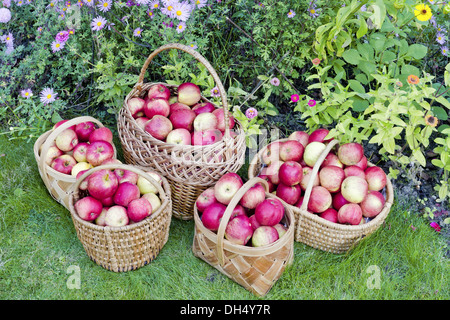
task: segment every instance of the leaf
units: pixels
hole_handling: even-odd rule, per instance
[[[421,150],[419,149],[414,149],[412,153],[413,157],[418,161],[421,166],[425,167],[426,165],[426,160]]]
[[[440,120],[445,121],[448,119],[448,115],[446,111],[443,108],[439,107],[432,107],[431,110],[436,117]]]
[[[346,62],[354,65],[358,65],[361,59],[362,59],[359,53],[356,49],[349,49],[342,54],[342,56]]]
[[[409,47],[406,55],[409,56],[413,57],[415,59],[419,60],[425,57],[427,53],[428,50],[426,46],[419,44],[413,44],[409,46]]]
[[[365,89],[361,84],[359,81],[355,80],[349,80],[348,82],[350,86],[351,89],[359,93],[363,93],[362,94],[366,93]]]
[[[358,39],[362,37],[367,33],[368,29],[367,23],[366,23],[365,19],[362,18],[358,21],[360,21],[360,26],[357,32],[356,31],[356,35]]]

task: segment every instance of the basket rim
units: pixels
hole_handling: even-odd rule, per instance
[[[128,224],[124,226],[117,227],[105,226],[100,226],[96,224],[91,221],[87,221],[82,219],[78,215],[74,207],[74,198],[78,191],[79,182],[83,180],[81,176],[77,181],[70,193],[69,198],[69,210],[73,218],[79,223],[88,228],[100,231],[107,231],[111,233],[126,231],[138,228],[149,223],[163,214],[164,210],[171,209],[170,205],[171,201],[170,196],[171,196],[170,185],[165,177],[161,176],[162,182],[161,188],[165,191],[161,202],[161,206],[153,213],[151,215],[140,221],[132,224]],[[132,168],[142,172],[144,177],[157,186],[157,182],[150,176],[147,173],[140,169],[130,165],[120,165],[121,168],[128,169]],[[88,176],[93,173],[92,170],[94,169],[90,169],[82,176]],[[115,166],[116,167],[119,165],[107,165],[96,167],[97,168],[101,167],[102,168],[111,167]],[[171,210],[170,210],[170,214],[172,215]],[[161,198],[161,192],[159,197]]]
[[[292,240],[293,241],[295,225],[295,218],[291,208],[285,207],[285,214],[288,224],[286,233],[280,238],[276,241],[270,244],[259,247],[252,247],[244,245],[235,244],[231,242],[225,238],[223,240],[223,249],[231,252],[241,254],[247,256],[259,256],[275,252]],[[217,249],[218,238],[218,234],[206,228],[201,221],[199,213],[196,206],[197,199],[194,205],[194,213],[193,213],[195,225],[208,239],[215,243]],[[266,198],[277,198],[276,196],[266,191]],[[240,252],[242,249],[247,251],[245,254]],[[283,205],[286,204],[282,201]],[[263,179],[255,178],[261,180]]]
[[[356,225],[340,224],[321,218],[320,216],[309,211],[287,203],[280,199],[284,203],[292,209],[296,213],[300,213],[305,214],[315,222],[322,224],[329,228],[338,231],[351,231],[353,232],[364,231],[371,228],[372,226],[376,226],[383,222],[388,215],[393,204],[394,198],[394,194],[392,182],[388,176],[386,176],[386,187],[385,185],[386,196],[385,203],[381,212],[376,216],[367,222]],[[254,167],[258,164],[262,154],[270,143],[259,151],[250,162],[248,170],[248,177],[251,178],[254,176]],[[281,142],[289,140],[288,138],[283,138],[272,142]],[[376,165],[368,161],[368,166],[374,166]]]

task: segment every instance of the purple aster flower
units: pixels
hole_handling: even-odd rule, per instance
[[[137,37],[141,37],[141,34],[143,30],[139,27],[134,30],[133,35]]]
[[[12,46],[13,44],[14,38],[12,34],[13,33],[9,33],[5,35],[4,35],[1,37],[0,38],[1,41],[7,45],[8,45]]]
[[[192,10],[191,4],[190,6],[189,3],[185,2],[180,2],[182,3],[174,3],[173,7],[174,13],[174,17],[181,21],[187,21],[189,17]]]
[[[190,48],[194,49],[194,50],[198,48],[198,46],[194,43],[190,43],[189,46]]]
[[[201,8],[206,6],[207,4],[207,0],[193,0],[194,7],[195,5],[197,8]]]
[[[0,23],[8,23],[11,19],[11,13],[9,9],[5,8],[0,8]]]
[[[94,0],[83,0],[83,3],[89,7],[93,7],[94,5]]]
[[[180,33],[184,31],[186,27],[186,24],[183,22],[181,22],[177,27],[177,32]]]
[[[57,52],[63,49],[65,45],[65,44],[63,41],[62,43],[55,40],[51,44],[51,46],[53,53]]]
[[[252,119],[254,118],[258,115],[258,111],[255,108],[251,107],[246,110],[245,115],[248,119]]]
[[[175,1],[171,0],[166,0],[164,4],[164,7],[161,7],[161,12],[167,16],[171,18],[172,18],[176,17],[174,16],[175,12],[174,11],[174,7]]]
[[[275,86],[279,86],[280,82],[280,80],[276,77],[275,77],[271,79],[270,82],[271,84]]]
[[[52,88],[47,88],[49,87],[45,88],[40,92],[40,100],[43,104],[47,104],[51,103],[55,101],[57,95]]]
[[[33,94],[31,90],[32,89],[24,89],[26,90],[21,90],[21,96],[24,98],[29,99]]]
[[[97,8],[102,12],[107,12],[111,9],[112,5],[112,1],[110,0],[100,0],[97,5]]]
[[[5,56],[6,55],[10,55],[14,50],[14,45],[12,44],[6,44]]]
[[[314,18],[318,17],[319,15],[318,11],[321,9],[317,9],[316,3],[315,5],[313,2],[310,2],[310,5],[308,9],[309,15]]]
[[[159,0],[156,0],[152,1],[149,5],[150,10],[158,9],[160,6],[160,2]]]
[[[448,56],[449,52],[449,50],[447,46],[442,46],[441,48],[441,52],[444,56]]]
[[[4,7],[5,7],[9,8],[11,5],[11,0],[3,0],[2,2]]]
[[[58,33],[55,38],[57,42],[63,43],[67,41],[69,37],[69,32],[67,31],[62,31],[58,32]]]
[[[292,9],[288,12],[287,17],[289,18],[293,18],[296,14]]]
[[[100,16],[99,16],[95,18],[94,18],[91,23],[91,27],[93,31],[98,31],[104,28],[107,22],[108,21],[104,18]]]
[[[220,93],[218,88],[217,86],[212,89],[211,90],[211,96],[214,97],[220,97]]]
[[[440,33],[437,33],[436,36],[436,40],[440,45],[441,43],[441,45],[445,43],[445,38],[444,34]]]
[[[147,12],[147,16],[151,19],[155,18],[154,17],[154,15],[153,11],[149,10]]]

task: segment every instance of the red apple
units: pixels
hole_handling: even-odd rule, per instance
[[[182,110],[190,110],[192,109],[188,106],[184,104],[177,102],[170,104],[170,114],[174,113],[175,111]]]
[[[129,170],[116,168],[114,171],[113,171],[117,178],[119,184],[125,182],[129,182],[134,184],[138,184],[137,183],[139,176],[138,174],[134,172]]]
[[[358,204],[352,203],[351,203],[343,205],[339,210],[338,213],[338,222],[342,224],[357,225],[359,225],[362,219],[362,212],[361,208]]]
[[[114,158],[114,149],[111,143],[104,141],[94,141],[89,144],[86,151],[86,160],[93,166],[97,166],[101,165],[105,161]]]
[[[336,223],[338,223],[338,211],[333,208],[328,208],[323,212],[319,214],[319,216],[329,221]]]
[[[127,209],[124,207],[119,205],[115,205],[111,207],[110,207],[106,213],[105,220],[105,222],[104,220],[106,226],[115,227],[119,227],[127,225],[129,222],[129,218],[127,213]]]
[[[232,214],[231,215],[230,220],[231,220],[236,217],[239,216],[243,215],[247,217],[247,213],[245,209],[242,205],[238,204],[237,204],[233,210]]]
[[[368,186],[369,190],[378,191],[382,190],[386,185],[387,183],[387,177],[384,171],[380,167],[376,166],[372,166],[365,169],[365,177],[368,184]]]
[[[359,167],[360,166],[353,165],[352,166],[348,166],[344,168],[345,177],[352,176],[358,176],[364,179],[365,179],[365,174],[364,170]]]
[[[326,167],[324,166],[333,165],[342,168],[344,168],[344,166],[340,161],[338,157],[335,153],[331,152],[325,157],[325,158],[321,165],[321,167]]]
[[[275,191],[275,185],[271,182],[269,177],[267,175],[263,174],[259,174],[258,177],[266,181],[269,187],[268,192],[270,193],[274,191]]]
[[[313,141],[308,144],[305,149],[303,155],[303,160],[305,161],[306,165],[310,167],[314,167],[315,164],[320,156],[326,148],[326,146],[323,142]]]
[[[178,110],[172,113],[169,118],[172,123],[174,129],[181,128],[183,128],[189,131],[193,131],[193,123],[196,116],[195,112],[191,110],[184,109],[182,110]]]
[[[291,186],[299,184],[302,180],[303,176],[303,169],[301,165],[297,162],[296,161],[288,160],[281,165],[279,169],[279,177],[280,183],[282,183],[288,186]]]
[[[325,188],[321,186],[316,186],[312,188],[308,205],[308,209],[312,212],[315,213],[319,213],[323,212],[331,206],[332,202],[332,196],[330,192]]]
[[[300,185],[291,185],[293,186],[282,184],[284,183],[280,183],[277,187],[276,194],[278,197],[287,203],[293,205],[295,205],[298,201],[301,195],[301,190]]]
[[[297,162],[301,160],[303,156],[304,150],[304,149],[303,145],[299,142],[295,140],[290,140],[283,142],[280,147],[280,159],[283,161],[295,161]]]
[[[189,106],[192,106],[199,102],[201,98],[201,93],[200,89],[196,84],[188,82],[184,83],[182,83],[178,88],[178,102],[185,104]]]
[[[211,129],[210,130],[200,131],[196,131],[191,134],[191,144],[194,145],[208,145],[213,144],[221,140],[222,140],[223,136],[219,129]]]
[[[87,190],[88,183],[89,177],[88,175],[79,185],[79,189],[84,191]],[[89,170],[83,170],[79,172],[76,177],[77,180],[86,172]]]
[[[334,209],[339,210],[344,204],[351,203],[345,199],[342,195],[341,192],[338,192],[333,195],[332,205]]]
[[[246,245],[248,241],[252,238],[253,230],[249,218],[245,215],[241,215],[236,217],[229,221],[226,227],[225,232],[225,238],[232,243],[240,245]]]
[[[138,222],[141,221],[152,214],[152,207],[150,203],[146,198],[142,197],[141,198],[135,199],[129,202],[127,209],[127,213],[130,220],[134,222]]]
[[[137,185],[133,184],[129,182],[124,182],[120,184],[119,185],[114,195],[114,201],[117,205],[121,205],[122,206],[127,207],[129,203],[133,200],[141,198],[140,197],[140,191]]]
[[[300,183],[301,188],[304,192],[305,191],[310,180],[312,176],[313,168],[307,166],[303,166],[302,169],[303,173],[301,182]],[[319,173],[316,173],[314,177],[313,187],[315,186],[319,186],[320,184]]]
[[[288,137],[289,140],[295,140],[301,143],[303,145],[304,149],[308,143],[309,139],[309,135],[307,132],[301,131],[293,131]]]
[[[221,219],[226,209],[226,206],[218,202],[214,202],[216,203],[213,203],[205,209],[201,216],[201,220],[205,228],[206,228],[212,231],[217,231],[219,227]]]
[[[86,154],[89,144],[85,142],[80,142],[74,147],[73,152],[72,154],[76,161],[79,162],[87,162]]]
[[[55,143],[58,148],[62,151],[67,152],[73,150],[73,149],[79,142],[77,135],[75,131],[71,129],[64,129],[55,139]]]
[[[206,112],[200,114],[196,116],[194,120],[193,125],[195,131],[204,131],[210,129],[217,129],[217,126],[218,122],[217,117],[212,113]]]
[[[94,123],[90,121],[88,121],[86,122],[80,123],[76,125],[75,130],[75,132],[77,135],[79,142],[85,142],[89,141],[89,137],[92,132],[96,129],[96,127]]]
[[[282,165],[284,162],[280,160],[275,160],[267,167],[265,171],[265,175],[267,175],[272,183],[275,184],[279,184],[280,182],[279,174],[279,170]]]
[[[160,115],[154,115],[152,119],[146,123],[145,127],[145,131],[146,131],[150,134],[156,139],[163,141],[164,141],[169,133],[173,128],[172,124],[168,118],[164,116]]]
[[[144,106],[146,103],[147,102],[143,99],[138,97],[134,97],[130,99],[129,99],[127,103],[128,108],[133,118],[137,119],[136,118],[144,116]]]
[[[223,108],[219,108],[217,109],[216,109],[212,112],[216,117],[218,121],[217,126],[217,128],[223,132],[224,132],[226,127],[225,120],[224,112]],[[234,117],[233,116],[231,112],[227,111],[228,113],[228,128],[231,129],[234,127],[235,123]]]
[[[355,176],[349,176],[343,180],[341,187],[341,193],[344,198],[348,201],[352,203],[359,203],[363,201],[367,194],[368,190],[368,184],[365,179]]]
[[[51,164],[51,168],[61,173],[70,175],[73,167],[77,164],[77,161],[71,155],[67,154],[64,154],[54,159]]]
[[[76,212],[80,218],[86,221],[92,221],[94,220],[101,214],[103,207],[100,201],[90,196],[87,196],[80,199],[75,202],[74,207]]]
[[[56,123],[53,127],[52,129],[54,130],[64,123],[70,120],[67,119],[65,120],[61,120]],[[74,125],[68,128],[69,129],[74,130],[75,132],[76,125]]]
[[[65,153],[61,150],[55,145],[49,147],[46,155],[45,156],[45,163],[50,166],[54,159],[64,154]],[[41,156],[43,156],[42,154]]]
[[[214,187],[215,191],[215,197],[217,201],[223,204],[228,205],[231,200],[238,190],[242,187],[243,183],[241,177],[237,174],[232,172],[228,172],[223,175],[216,183]]]
[[[364,151],[362,145],[358,143],[352,142],[350,143],[346,143],[338,147],[337,155],[339,159],[343,164],[347,166],[355,165],[361,160],[364,155]]]
[[[373,218],[377,216],[382,210],[384,206],[385,202],[385,199],[383,195],[378,191],[369,191],[365,199],[361,202],[360,206],[361,206],[363,216],[369,218]]]
[[[187,129],[181,128],[180,128],[170,131],[166,138],[166,142],[171,144],[184,145],[191,145],[191,134]]]
[[[280,238],[287,232],[288,228],[282,224],[280,223],[279,223],[272,227],[275,228],[277,230],[279,238]]]
[[[252,238],[252,246],[254,247],[258,247],[268,245],[278,240],[279,238],[278,230],[271,226],[261,226],[254,231]]]
[[[246,191],[242,197],[239,203],[244,207],[248,209],[255,209],[258,204],[265,200],[265,191],[264,187],[260,184],[255,184]]]
[[[328,134],[329,134],[329,130],[328,130],[324,128],[321,128],[317,129],[310,134],[308,141],[308,143],[315,142],[320,142],[325,143],[330,141],[333,139],[325,139]]]
[[[199,102],[192,107],[192,110],[197,114],[198,114],[206,112],[211,112],[211,113],[216,109],[214,105],[212,103],[208,102]]]
[[[272,226],[280,222],[284,215],[285,210],[283,205],[279,199],[273,198],[268,198],[262,202],[255,208],[255,212],[254,214],[257,221],[260,225],[267,226]]]
[[[269,165],[273,162],[276,161],[280,160],[280,148],[281,144],[278,140],[274,142],[270,143],[264,150],[261,156],[261,160],[264,164]]]
[[[345,176],[344,170],[340,167],[329,165],[331,166],[326,166],[319,170],[319,177],[320,185],[324,187],[329,191],[331,192],[335,192],[339,191],[340,188],[343,180],[344,180]]]
[[[155,213],[161,206],[162,205],[161,200],[156,194],[152,193],[147,193],[145,194],[140,197],[148,200],[152,207],[152,212],[150,213]]]
[[[301,205],[302,207],[304,197],[302,196],[301,195],[298,201],[295,205],[296,207],[301,208]]]
[[[261,226],[261,224],[256,220],[256,216],[254,214],[249,217],[250,223],[252,227],[253,231],[257,229],[257,228]]]
[[[364,170],[368,167],[368,161],[366,156],[363,156],[361,159],[356,165],[357,166]]]
[[[113,171],[106,169],[96,171],[89,176],[87,189],[90,195],[95,198],[100,200],[106,198],[113,196],[118,188],[119,183],[117,178]]]
[[[100,199],[100,201],[104,207],[109,207],[114,205],[115,204],[112,196],[110,197]]]
[[[152,85],[148,90],[147,94],[148,100],[161,99],[169,100],[171,94],[169,89],[164,85],[160,83],[159,83]]]
[[[170,113],[170,106],[167,100],[161,99],[157,99],[153,100],[149,100],[144,106],[144,113],[147,118],[152,119],[155,115],[159,115],[164,117],[168,117]]]
[[[89,137],[89,141],[92,145],[93,142],[100,141],[105,141],[111,143],[109,144],[113,144],[113,136],[112,132],[109,128],[105,127],[101,127],[94,130]]]
[[[144,116],[143,117],[139,117],[135,119],[138,126],[143,130],[145,130],[145,126],[146,124],[150,119]]]
[[[197,211],[202,212],[209,206],[213,203],[217,202],[215,196],[214,187],[210,187],[206,189],[199,195],[199,196],[196,202]]]

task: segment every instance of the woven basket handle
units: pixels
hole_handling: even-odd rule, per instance
[[[102,165],[89,169],[80,176],[72,186],[69,192],[70,194],[76,191],[79,187],[83,180],[95,172],[101,170],[105,169],[109,170],[120,169],[127,170],[133,172],[146,179],[153,185],[157,188],[158,191],[162,198],[166,198],[166,194],[163,188],[159,182],[158,182],[147,173],[140,169],[130,165],[118,164],[108,164],[106,165]]]
[[[217,254],[218,260],[220,265],[224,266],[224,242],[225,230],[227,225],[236,206],[239,202],[245,193],[252,187],[260,182],[268,193],[269,186],[266,180],[256,177],[254,177],[246,182],[237,192],[233,197],[223,215],[221,220],[217,234],[217,240],[216,244],[217,248]]]
[[[51,185],[47,173],[47,164],[45,163],[48,150],[50,148],[51,144],[61,132],[62,132],[66,129],[78,124],[90,121],[102,127],[103,127],[103,124],[95,118],[88,116],[80,116],[82,117],[77,117],[69,120],[65,122],[52,131],[50,135],[46,139],[42,147],[40,154],[40,158],[39,165],[43,173],[43,180],[45,185],[50,189]]]
[[[180,50],[189,54],[205,66],[212,76],[218,88],[220,95],[222,103],[222,107],[224,111],[225,129],[225,134],[224,134],[227,138],[231,137],[230,130],[228,125],[229,121],[227,95],[222,83],[216,71],[211,65],[201,54],[189,47],[178,43],[172,43],[161,46],[151,53],[145,62],[143,66],[139,77],[138,82],[135,87],[139,92],[142,91],[142,87],[144,79],[145,74],[148,67],[153,58],[163,51],[172,49],[176,49]]]
[[[311,175],[311,177],[313,177],[318,173],[319,169],[326,157],[334,146],[338,144],[340,142],[336,139],[333,139],[328,143],[326,147],[317,160],[313,168]],[[309,181],[307,186],[305,190],[305,193],[302,204],[300,208],[302,210],[307,211],[307,208],[310,197],[312,191],[314,180],[315,179],[311,178]]]

